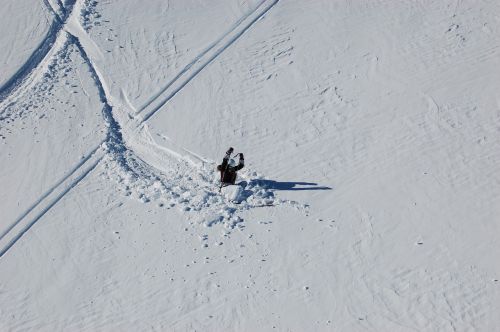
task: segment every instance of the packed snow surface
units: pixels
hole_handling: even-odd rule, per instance
[[[4,0],[0,8],[0,311],[0,331],[192,331],[496,331],[500,326],[500,1],[421,0],[409,1],[193,0]],[[245,154],[246,167],[238,173],[239,188],[220,188],[216,167],[229,146]]]

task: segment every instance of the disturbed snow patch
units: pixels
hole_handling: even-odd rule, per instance
[[[58,82],[64,81],[64,85],[68,92],[75,93],[75,89],[80,83],[76,75],[77,71],[71,67],[72,61],[75,61],[74,55],[76,51],[75,47],[66,40],[61,48],[56,52],[54,57],[51,59],[39,81],[28,89],[19,91],[20,96],[6,104],[0,111],[0,120],[3,124],[0,127],[0,138],[4,138],[7,133],[11,134],[10,125],[17,120],[24,120],[29,117],[42,119],[48,116],[50,112],[56,112],[56,105],[59,104],[63,106],[64,112],[68,109],[75,108],[76,104],[70,103],[68,96],[57,95],[53,92]],[[47,107],[42,106],[51,101],[54,105]],[[29,98],[20,98],[24,96],[29,96]]]
[[[237,214],[250,209],[260,207],[269,207],[281,205],[288,205],[303,211],[309,206],[300,204],[294,201],[278,199],[275,194],[274,190],[263,186],[259,176],[255,172],[243,171],[238,180],[247,182],[240,203],[232,202],[219,192],[219,183],[214,163],[205,163],[200,167],[196,167],[186,162],[173,160],[167,171],[160,171],[143,161],[130,150],[126,150],[123,154],[108,153],[104,159],[102,176],[117,183],[117,190],[126,196],[129,196],[143,203],[155,203],[160,207],[169,209],[174,207],[185,213],[198,212],[195,218],[201,224],[209,227],[215,224],[222,224],[229,229],[242,226],[243,219]]]

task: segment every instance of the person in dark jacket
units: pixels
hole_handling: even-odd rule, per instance
[[[221,173],[221,185],[235,184],[237,173],[236,172],[244,167],[244,157],[242,153],[240,153],[234,156],[235,157],[239,155],[239,161],[237,165],[235,160],[231,158],[231,155],[234,150],[232,147],[230,147],[223,158],[222,164],[217,166],[217,170]]]

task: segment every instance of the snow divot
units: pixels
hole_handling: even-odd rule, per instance
[[[206,164],[201,167],[197,167],[183,160],[170,159],[161,172],[142,160],[129,149],[120,158],[112,153],[106,155],[103,160],[103,166],[104,170],[101,175],[105,178],[116,182],[118,191],[143,203],[163,204],[171,208],[176,207],[180,213],[188,214],[192,212],[196,212],[197,223],[206,227],[211,227],[219,224],[229,230],[242,229],[244,219],[240,216],[242,212],[261,207],[273,207],[281,205],[289,206],[303,211],[307,209],[307,205],[292,201],[278,199],[273,189],[265,188],[259,179],[247,179],[248,174],[257,174],[247,171],[241,172],[241,181],[247,182],[241,203],[235,203],[229,200],[219,192],[219,183],[216,171],[216,163]]]

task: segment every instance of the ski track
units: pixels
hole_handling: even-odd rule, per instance
[[[56,21],[62,25],[62,26],[65,25],[61,22],[63,22],[63,20],[59,15],[55,9],[53,7],[49,1],[50,0],[43,0],[43,2],[48,10],[54,15]]]
[[[72,44],[76,46],[82,58],[88,66],[92,77],[98,90],[100,99],[104,105],[102,112],[108,128],[107,138],[95,146],[87,156],[82,160],[65,176],[55,184],[38,199],[22,214],[15,221],[0,237],[0,258],[4,255],[24,234],[82,180],[93,170],[102,159],[104,154],[99,152],[99,148],[104,145],[108,152],[111,147],[115,146],[116,134],[119,130],[116,122],[111,116],[111,107],[108,102],[101,82],[94,67],[78,38],[67,32],[68,38],[68,45]],[[117,138],[121,142],[121,136]],[[75,173],[78,176],[74,177]]]
[[[63,11],[63,17],[59,17],[47,0],[43,1],[47,8],[55,17],[46,35],[42,41],[32,53],[26,62],[13,74],[11,78],[0,87],[0,103],[2,102],[26,80],[29,75],[33,72],[46,60],[47,56],[55,44],[61,31],[62,31],[67,20],[71,15],[76,0],[67,1],[67,7]]]
[[[73,171],[62,179],[53,187],[48,191],[13,224],[0,238],[0,258],[34,225],[53,207],[69,192],[94,169],[103,158],[103,154],[96,149],[83,161],[73,169]],[[88,163],[89,165],[85,167]]]
[[[113,110],[106,92],[104,81],[78,37],[64,29],[77,0],[69,1],[66,8],[58,1],[63,16],[61,17],[48,1],[43,1],[55,18],[48,35],[29,59],[0,90],[0,102],[4,101],[11,93],[21,86],[24,81],[44,60],[63,30],[68,38],[69,44],[75,45],[88,68],[96,86],[100,100],[103,104],[102,114],[108,129],[106,139],[93,148],[87,156],[36,200],[29,208],[18,217],[0,237],[0,257],[7,253],[17,241],[68,193],[82,181],[107,155],[111,155],[110,160],[116,163],[123,173],[144,181],[153,181],[155,185],[160,181],[163,189],[173,187],[180,188],[180,192],[169,192],[174,197],[181,197],[181,202],[185,202],[184,195],[194,188],[187,188],[180,183],[163,183],[166,177],[157,175],[162,173],[137,156],[125,146],[120,126],[113,116]],[[278,0],[269,1],[263,0],[251,11],[238,20],[233,27],[213,43],[184,68],[158,93],[153,96],[135,115],[148,111],[136,127],[147,121],[208,65],[229,47],[272,8],[280,1]],[[205,226],[209,227],[215,223],[226,221],[226,226],[233,229],[242,219],[233,215],[240,209],[233,206],[224,206],[223,201],[218,201],[215,205],[216,209],[221,209],[212,219],[205,222]],[[255,184],[250,184],[250,195],[255,195],[256,199],[254,203],[244,205],[244,209],[268,205],[264,201],[274,197],[273,193]],[[208,172],[198,169],[201,181],[194,189],[205,188],[203,202],[193,210],[198,210],[211,204],[204,200],[214,194],[211,190],[205,190],[214,184],[207,180]],[[192,208],[184,206],[181,210],[188,211]],[[182,162],[178,156],[174,157],[177,163]],[[287,202],[296,207],[296,202]],[[155,102],[161,98],[160,103]],[[171,155],[176,153],[170,151]]]
[[[65,182],[83,166],[96,152],[98,148],[95,148],[72,169],[57,182],[51,187],[41,196],[24,212],[16,219],[14,223],[7,228],[0,236],[0,241],[29,214],[36,208],[50,195],[60,186]]]
[[[214,42],[207,48],[199,54],[189,63],[171,80],[157,93],[152,96],[148,100],[136,113],[137,115],[144,111],[148,107],[163,94],[165,94],[166,90],[172,85],[194,65],[199,61],[210,51],[215,47],[227,36],[232,32],[246,19],[259,8],[259,7],[268,0],[262,0],[256,7],[253,11],[249,11],[246,15],[241,18],[225,33],[218,39]]]
[[[81,161],[65,176],[50,188],[35,201],[26,211],[22,213],[4,233],[0,236],[0,258],[46,213],[60,201],[63,197],[92,171],[102,159],[103,155],[98,150],[105,143],[106,152],[115,151],[118,149],[123,149],[121,135],[118,123],[112,118],[112,109],[109,103],[101,80],[96,70],[86,52],[77,37],[66,31],[69,43],[76,46],[82,58],[87,65],[98,91],[101,102],[104,104],[102,112],[103,116],[108,128],[108,131],[106,139],[93,148],[86,158]],[[64,25],[58,15],[46,0],[45,3],[61,25],[59,29],[64,29]],[[73,179],[74,173],[79,175]],[[71,5],[73,9],[75,2],[72,2]],[[63,19],[67,20],[68,16]],[[34,214],[31,219],[29,217]]]
[[[272,8],[280,1],[278,0],[267,1],[265,0],[258,4],[255,9],[237,21],[231,29],[225,33],[200,54],[177,74],[166,86],[143,106],[135,115],[146,112],[140,123],[146,122],[193,79],[207,66],[234,43],[248,30]],[[157,103],[154,102],[161,98],[161,100]],[[263,6],[267,3],[270,3],[266,6]],[[217,48],[220,43],[222,45]],[[211,51],[215,49],[213,53]]]
[[[136,175],[141,180],[149,176],[153,182],[168,179],[163,185],[179,186],[184,184],[183,179],[184,174],[173,168],[166,176],[138,156],[125,145],[120,125],[113,116],[113,108],[109,101],[104,80],[83,46],[78,36],[66,32],[70,43],[76,46],[82,58],[87,65],[96,86],[100,100],[103,104],[102,113],[108,128],[106,137],[58,181],[44,193],[25,211],[16,220],[7,230],[0,235],[0,259],[39,221],[104,160],[106,163],[106,157],[111,157],[125,173]],[[479,299],[487,290],[484,286],[476,282],[474,270],[454,274],[447,271],[428,271],[424,269],[417,271],[399,271],[392,280],[386,281],[396,294],[413,299],[407,309],[409,319],[414,325],[399,325],[404,329],[419,327],[423,329],[429,328],[428,324],[421,318],[430,312],[422,308],[428,303],[440,303],[447,306],[449,313],[437,312],[437,316],[448,321],[451,329],[456,330],[468,322],[473,322],[472,328],[483,318],[485,309],[478,305]],[[138,125],[144,124],[207,66],[230,46],[280,0],[275,0],[261,13],[258,8],[268,1],[264,0],[254,10],[238,21],[234,27],[201,53],[189,64],[180,71],[160,92],[155,94],[135,115],[148,111]],[[385,309],[387,318],[395,323],[400,303],[387,301],[383,294],[378,294],[376,284],[381,282],[379,276],[360,275],[359,280],[361,287],[376,295],[371,300]],[[371,216],[367,216],[367,232],[360,235],[360,239],[352,249],[353,264],[349,266],[354,272],[357,264],[363,263],[363,258],[373,245],[380,241],[373,229]],[[21,86],[26,78],[42,63],[54,44],[55,39],[39,62],[25,72],[22,67],[9,81],[17,77],[8,91],[0,87],[0,103]],[[49,2],[45,0],[64,30],[64,24],[71,12],[66,11],[59,0],[64,20],[55,12]],[[227,209],[223,212],[230,216],[240,208],[226,205],[219,202],[213,207]],[[210,181],[196,179],[189,189],[203,189]],[[224,220],[220,213],[204,224],[209,227]],[[174,155],[175,163],[183,163],[182,155],[176,155],[175,149],[162,148]],[[346,308],[355,320],[359,315],[349,302]],[[237,217],[227,224],[231,229],[237,225],[241,220]],[[206,164],[211,162],[181,147],[180,147]],[[442,291],[438,293],[433,291],[435,283],[442,284]],[[181,179],[178,183],[168,177],[177,174]],[[250,16],[254,17],[250,23],[239,29]],[[202,177],[210,174],[208,170],[204,172],[200,171]],[[183,188],[178,192],[172,192],[176,195],[182,194]],[[353,304],[357,299],[353,296],[350,300]],[[412,292],[407,291],[411,285]],[[254,204],[248,208],[259,206]],[[139,163],[139,166],[130,164]]]

